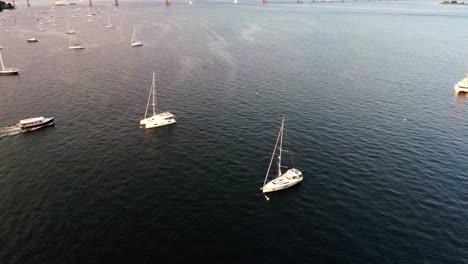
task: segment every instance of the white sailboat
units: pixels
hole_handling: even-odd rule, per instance
[[[66,23],[67,27],[67,31],[64,33],[69,34],[76,34],[76,32],[74,30],[73,25],[72,28],[69,28],[69,24],[67,19]]]
[[[277,139],[275,146],[270,163],[268,168],[263,187],[261,189],[264,193],[276,191],[285,189],[295,185],[303,180],[303,176],[301,172],[294,168],[289,169],[283,174],[281,170],[282,166],[281,165],[281,158],[283,150],[284,121],[284,117],[283,117],[280,130]],[[267,181],[273,160],[275,157],[275,153],[278,149],[277,166],[277,177],[269,182],[267,184]],[[279,142],[279,147],[277,146]]]
[[[52,20],[52,25],[54,26],[58,26],[58,24],[56,22],[55,15]]]
[[[85,49],[83,48],[85,47],[80,44],[76,43],[75,36],[76,35],[71,35],[70,38],[69,47],[67,48],[72,50],[81,49]]]
[[[19,70],[15,68],[6,68],[4,65],[1,53],[0,54],[0,63],[2,68],[1,68],[0,72],[0,76],[3,75],[15,75],[19,73]]]
[[[238,4],[238,0],[234,0],[233,2],[234,4]]]
[[[113,24],[111,24],[110,20],[110,16],[108,16],[108,18],[106,28],[115,28],[115,25]]]
[[[144,44],[138,40],[136,40],[136,37],[135,26],[133,27],[132,40],[132,47],[141,46]]]
[[[189,1],[189,5],[192,5],[192,1],[190,0]]]
[[[153,71],[153,77],[151,89],[149,95],[147,104],[144,118],[140,122],[140,128],[146,128],[144,129],[153,128],[169,125],[177,122],[176,121],[175,116],[169,112],[156,113],[156,83],[155,74]],[[151,117],[147,117],[147,114],[150,102],[152,96],[152,106],[153,114]]]

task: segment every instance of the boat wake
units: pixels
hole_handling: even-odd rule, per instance
[[[0,127],[0,138],[3,137],[16,135],[21,133],[26,132],[19,127],[14,126],[10,126],[8,127]]]

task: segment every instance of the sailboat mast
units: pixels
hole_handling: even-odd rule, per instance
[[[268,168],[265,178],[263,186],[265,186],[271,167],[275,154],[279,140],[281,135],[282,129],[280,128],[274,148]]]
[[[152,86],[149,93],[147,104],[145,112],[144,120],[145,118],[146,120],[148,108],[149,107],[150,99],[152,94],[153,88],[153,86]]]
[[[131,43],[132,41],[132,45],[134,43],[135,33],[135,25],[133,28],[132,39]]]
[[[282,172],[281,171],[281,163],[282,145],[283,141],[284,123],[284,117],[283,115],[282,123],[280,131],[280,144],[279,148],[278,163],[278,169],[277,174],[278,172],[278,177],[281,176]]]
[[[155,92],[156,88],[155,79],[155,74],[153,71],[153,81],[152,85],[153,95],[153,99],[152,103],[153,109],[153,116],[156,115],[156,111],[155,110],[156,106],[155,102],[156,90]]]
[[[3,65],[3,60],[0,52],[0,61],[2,68],[2,70],[5,70],[4,63]]]

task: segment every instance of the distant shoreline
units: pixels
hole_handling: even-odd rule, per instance
[[[468,5],[468,3],[466,4],[464,2],[450,1],[444,1],[439,3],[440,4],[453,5]]]
[[[2,1],[0,1],[0,12],[1,12],[5,9],[14,9],[15,7],[10,3],[6,3]]]

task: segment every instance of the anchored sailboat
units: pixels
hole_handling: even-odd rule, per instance
[[[301,172],[295,168],[289,169],[283,174],[281,170],[282,166],[281,165],[281,158],[283,150],[284,121],[284,117],[283,117],[280,130],[277,139],[275,146],[270,163],[268,168],[263,187],[261,189],[264,193],[276,191],[285,189],[297,184],[303,180],[303,176]],[[267,183],[267,181],[273,160],[275,157],[275,153],[278,148],[277,167],[277,177],[274,179]],[[279,142],[279,147],[277,146]]]
[[[70,29],[69,24],[67,19],[66,21],[67,31],[64,33],[69,34],[76,34],[75,30],[74,32],[74,28],[73,25]]]
[[[39,23],[39,31],[45,31],[45,28],[42,27],[42,23]]]
[[[144,118],[140,122],[140,128],[152,128],[164,126],[172,124],[177,122],[176,121],[175,116],[169,112],[156,113],[156,83],[155,74],[153,71],[153,79],[151,89],[149,95],[146,109]],[[151,96],[152,98],[152,104],[153,116],[147,118],[147,114],[150,102]]]
[[[75,35],[71,35],[73,36],[70,36],[70,40],[68,49],[73,49],[71,50],[80,49],[84,49],[84,47],[80,44],[76,43]]]
[[[108,18],[106,28],[115,28],[115,25],[113,24],[111,24],[110,20],[110,16],[108,16]]]
[[[1,67],[2,67],[0,71],[0,75],[15,75],[19,73],[19,70],[15,68],[6,68],[4,65],[2,57],[0,52],[0,61]]]
[[[132,47],[141,46],[143,45],[143,43],[139,41],[136,40],[135,26],[133,27],[132,40]]]

